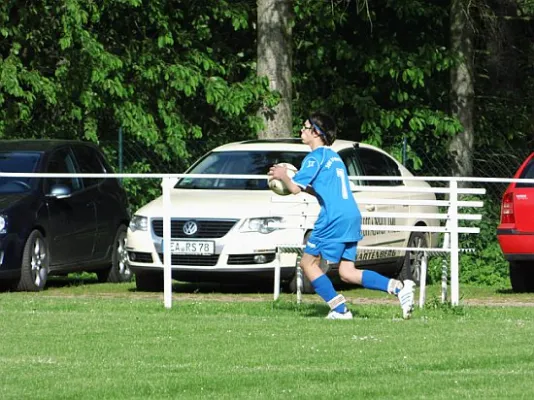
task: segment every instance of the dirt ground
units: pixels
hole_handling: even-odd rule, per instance
[[[188,301],[252,302],[273,301],[273,285],[204,283],[181,283],[173,282],[173,302]],[[163,292],[137,292],[134,284],[126,290],[117,291],[113,286],[107,286],[93,285],[92,281],[75,282],[64,280],[54,280],[49,282],[45,291],[40,293],[46,296],[57,297],[80,297],[109,298],[126,297],[134,299],[159,299],[163,302]],[[534,293],[528,294],[520,294],[514,293],[509,290],[462,290],[460,286],[460,304],[464,305],[497,307],[502,306],[534,306]],[[361,304],[397,304],[398,300],[394,297],[381,294],[369,295],[369,292],[352,288],[340,288],[340,293],[344,294],[349,303],[356,305]],[[303,303],[322,303],[321,299],[315,295],[303,295]],[[282,292],[281,298],[285,300],[296,300],[296,294]],[[88,290],[72,292],[73,286],[83,287]],[[433,294],[427,294],[427,303],[432,300]],[[416,295],[416,304],[419,300],[418,293]]]

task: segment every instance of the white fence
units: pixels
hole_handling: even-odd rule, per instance
[[[454,178],[438,178],[449,183],[448,187],[405,186],[401,187],[367,186],[352,186],[353,192],[360,192],[361,196],[357,199],[358,203],[363,210],[361,214],[363,219],[362,231],[423,232],[430,238],[439,234],[444,234],[443,247],[416,248],[404,246],[358,246],[358,251],[373,251],[377,250],[407,252],[424,252],[421,273],[419,305],[422,307],[425,301],[426,289],[427,262],[428,256],[445,253],[449,256],[450,270],[451,292],[450,296],[452,305],[459,305],[459,252],[472,250],[459,247],[459,234],[475,234],[480,232],[480,228],[459,226],[461,221],[480,221],[483,215],[461,212],[466,208],[479,208],[483,207],[483,201],[473,200],[461,200],[462,196],[471,195],[484,195],[487,191],[483,188],[459,188],[458,183],[461,178]],[[387,224],[373,225],[365,224],[366,218],[382,218],[387,221],[399,219],[409,222],[398,224]],[[405,197],[394,198],[366,197],[365,193],[392,192],[405,193]],[[295,253],[302,256],[303,244],[278,247],[278,253]],[[280,279],[280,265],[275,269],[274,296],[275,300],[279,297]],[[399,212],[375,211],[376,206],[402,206],[403,211]],[[430,199],[411,199],[421,194],[428,195],[443,194],[448,198],[444,200]],[[297,270],[297,302],[301,302],[302,272]],[[448,274],[443,273],[442,278],[442,301],[447,300],[447,286]],[[422,208],[446,208],[446,212],[431,212],[411,211],[411,207]],[[391,180],[395,178],[387,177],[365,177],[366,180]],[[397,178],[407,181],[418,181],[430,178]],[[274,201],[287,202],[298,202],[296,198],[274,200]],[[303,231],[311,228],[307,222],[301,224]],[[314,216],[304,212],[301,217],[305,220]],[[425,225],[415,225],[415,221],[426,221]],[[444,221],[437,225],[427,223],[430,221]],[[352,180],[362,179],[359,177],[348,177]],[[429,240],[428,243],[435,244],[436,240]]]
[[[442,233],[449,237],[447,248],[433,248],[425,250],[425,252],[448,253],[450,257],[451,273],[451,303],[458,304],[459,297],[459,254],[458,233],[477,233],[479,228],[466,228],[458,226],[460,220],[480,220],[479,215],[474,215],[463,214],[458,212],[459,207],[482,207],[482,202],[470,202],[459,200],[458,196],[469,193],[469,190],[473,190],[472,194],[484,194],[482,189],[467,189],[458,187],[458,182],[473,183],[501,183],[520,182],[534,184],[534,179],[483,178],[469,177],[415,177],[402,179],[407,180],[433,182],[440,181],[449,183],[448,188],[431,188],[433,193],[442,193],[451,196],[448,200],[431,201],[433,205],[448,207],[448,212],[444,214],[426,215],[427,218],[445,219],[449,224],[433,228],[415,227],[408,228],[389,225],[382,225],[378,227],[365,226],[361,228],[382,230],[391,229],[405,229],[413,232],[420,231]],[[72,178],[115,178],[156,179],[161,180],[164,206],[163,224],[164,252],[164,306],[168,308],[172,307],[172,284],[171,250],[170,246],[171,240],[171,206],[170,193],[177,180],[186,176],[190,178],[248,179],[266,179],[266,175],[235,175],[213,174],[142,174],[132,173],[110,174],[72,174],[36,173],[14,173],[0,172],[0,177],[37,178],[51,178],[55,177]],[[361,179],[370,180],[386,180],[399,179],[392,177],[355,177],[351,176],[350,179],[355,180]],[[382,191],[377,187],[356,187],[357,190]],[[398,204],[391,200],[385,199],[383,204]],[[408,251],[417,251],[421,249],[401,248]],[[410,192],[415,192],[414,188],[403,189]],[[402,204],[414,204],[406,199]],[[370,250],[361,246],[359,250]],[[382,214],[384,215],[395,216],[392,214]],[[376,246],[370,249],[378,249]]]

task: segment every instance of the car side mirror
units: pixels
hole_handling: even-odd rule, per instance
[[[62,184],[54,184],[56,185],[52,185],[51,189],[47,195],[47,197],[53,197],[51,198],[61,199],[70,197],[72,193],[71,189],[69,186]]]

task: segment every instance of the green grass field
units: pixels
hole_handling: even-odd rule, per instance
[[[344,292],[351,298],[355,319],[351,321],[324,321],[327,309],[315,296],[305,296],[303,304],[297,306],[293,295],[285,294],[275,304],[269,291],[237,293],[236,288],[176,285],[172,310],[163,308],[163,294],[136,293],[133,284],[114,285],[59,281],[40,293],[0,293],[0,317],[2,322],[0,352],[0,399],[357,399],[430,398],[434,399],[469,398],[479,399],[530,398],[534,397],[534,325],[532,305],[517,306],[531,301],[531,297],[488,288],[462,288],[463,305],[454,309],[435,300],[440,288],[432,286],[427,308],[414,312],[413,320],[400,320],[400,307],[382,294],[361,289]],[[471,299],[484,303],[513,304],[493,306],[469,305]]]

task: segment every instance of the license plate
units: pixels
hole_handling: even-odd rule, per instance
[[[171,241],[171,254],[188,254],[205,255],[209,255],[214,254],[214,242],[210,241]]]

